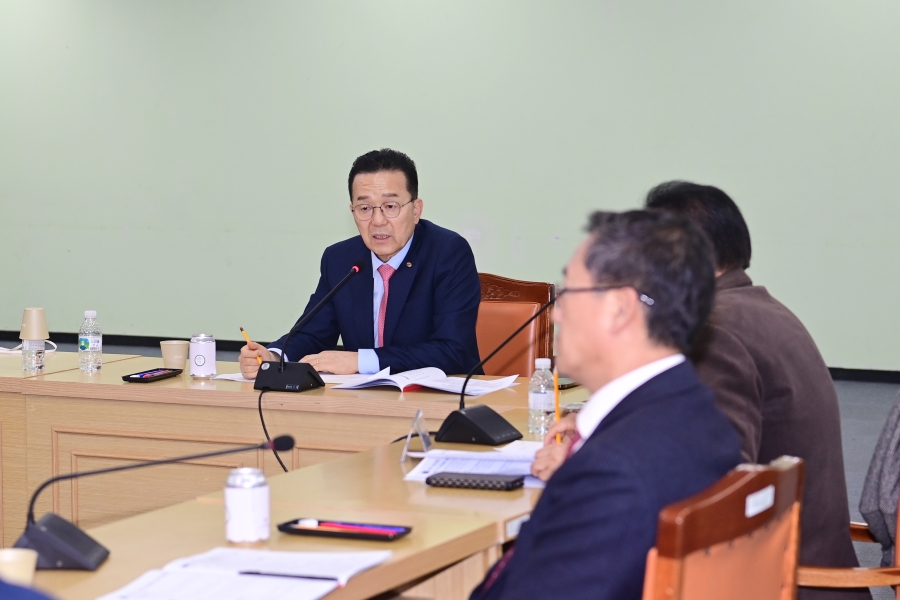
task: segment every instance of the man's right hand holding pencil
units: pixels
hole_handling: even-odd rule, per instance
[[[255,379],[260,365],[258,357],[263,361],[275,361],[279,360],[279,356],[268,350],[264,346],[248,340],[248,343],[241,348],[239,361],[241,373],[246,379]]]
[[[531,468],[532,474],[543,481],[547,481],[565,461],[576,438],[577,429],[576,424],[576,413],[570,413],[550,427],[544,439],[544,447],[537,452]],[[557,433],[561,438],[558,444],[556,438]]]

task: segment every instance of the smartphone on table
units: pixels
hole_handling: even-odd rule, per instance
[[[350,522],[309,518],[300,518],[277,525],[279,532],[296,535],[307,535],[381,541],[393,541],[406,535],[411,531],[411,527],[365,523]]]

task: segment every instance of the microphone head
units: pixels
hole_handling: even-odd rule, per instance
[[[292,450],[295,442],[293,437],[289,435],[283,435],[277,437],[272,440],[271,444],[271,448],[275,450],[280,452]]]
[[[358,262],[352,266],[351,271],[355,273],[359,273],[364,265],[364,261],[360,261]]]

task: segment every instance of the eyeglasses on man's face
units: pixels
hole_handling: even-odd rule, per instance
[[[400,213],[402,208],[415,200],[411,200],[403,203],[393,201],[386,202],[378,206],[374,206],[369,204],[361,204],[351,207],[351,210],[359,221],[367,221],[373,218],[376,209],[380,209],[385,217],[390,218],[396,218]]]
[[[586,292],[602,292],[614,289],[619,289],[632,286],[624,285],[619,285],[599,286],[575,288],[567,287],[560,285],[556,285],[556,294],[554,299],[557,306],[561,305],[562,296],[568,294]],[[636,289],[640,301],[651,307],[655,304],[655,300]]]

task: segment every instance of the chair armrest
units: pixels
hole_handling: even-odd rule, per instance
[[[850,532],[851,540],[859,542],[873,542],[877,543],[877,540],[873,537],[866,523],[850,522]]]
[[[851,588],[881,586],[900,586],[900,567],[874,568],[835,568],[798,566],[797,579],[798,586],[809,587],[842,588]]]

